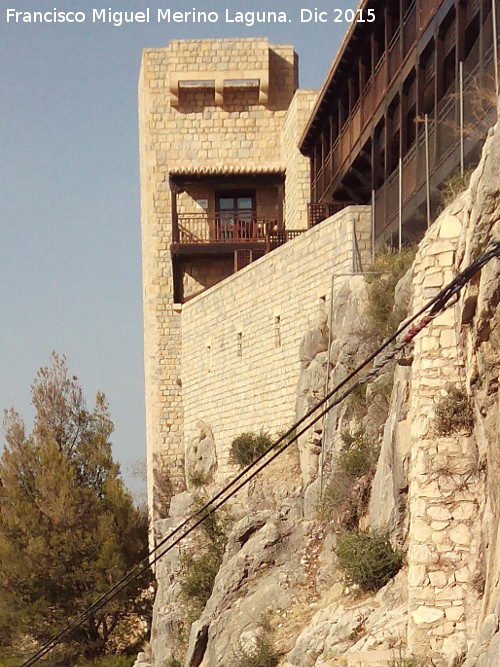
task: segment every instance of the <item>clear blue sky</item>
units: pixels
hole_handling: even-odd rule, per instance
[[[143,0],[110,0],[107,4],[89,0],[0,0],[0,178],[1,252],[0,409],[14,406],[31,425],[30,386],[38,368],[48,363],[52,349],[67,356],[70,371],[78,376],[90,404],[98,388],[107,394],[116,428],[113,439],[115,456],[121,463],[127,484],[136,491],[141,486],[126,473],[131,461],[145,458],[138,145],[137,130],[137,84],[142,48],[166,46],[170,39],[245,36],[267,37],[274,43],[293,43],[300,59],[300,86],[306,88],[320,88],[348,23],[299,23],[300,7],[327,11],[331,21],[334,9],[356,8],[357,0],[266,2],[259,0],[205,0],[198,2]],[[149,7],[154,18],[158,7],[182,11],[193,9],[220,12],[219,24],[137,24],[118,26],[91,23],[92,9],[109,8],[118,11],[138,11]],[[88,18],[84,24],[49,24],[7,23],[7,7],[21,11],[84,11]],[[226,11],[285,10],[293,21],[289,23],[259,24],[253,27],[222,22]]]

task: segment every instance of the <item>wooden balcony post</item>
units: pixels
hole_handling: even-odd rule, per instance
[[[436,28],[435,39],[435,105],[436,111],[444,93],[444,47],[442,34],[440,33],[439,28]]]
[[[400,126],[399,130],[400,140],[400,158],[404,155],[409,146],[408,145],[407,133],[408,125],[408,92],[402,84],[399,89],[400,99],[400,105],[399,109],[400,115],[399,122]]]
[[[388,52],[388,48],[391,37],[390,36],[390,31],[392,23],[392,16],[390,15],[388,6],[386,5],[383,10],[384,20],[384,53],[387,54]],[[387,83],[386,81],[383,83]]]
[[[177,243],[179,242],[179,225],[177,203],[177,194],[182,191],[182,188],[172,180],[170,180],[171,202],[172,233],[172,242]]]
[[[281,230],[284,228],[284,216],[283,212],[284,208],[284,188],[283,184],[277,185],[278,212],[277,210],[278,222],[278,229]]]
[[[384,149],[384,180],[390,175],[391,171],[390,167],[391,155],[390,155],[392,144],[392,124],[390,120],[390,116],[388,111],[386,110],[384,114],[384,130],[385,134]]]
[[[463,62],[465,55],[465,44],[466,10],[466,6],[459,1],[456,6],[455,38],[456,40],[456,59],[457,63]]]

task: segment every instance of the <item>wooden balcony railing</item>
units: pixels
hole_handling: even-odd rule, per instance
[[[178,214],[178,240],[173,240],[180,245],[199,244],[239,244],[243,243],[254,244],[261,244],[266,251],[277,247],[307,230],[281,230],[277,218],[254,217],[250,219],[244,218],[222,218],[218,216],[208,216],[203,213],[194,213],[192,214]]]
[[[178,218],[179,232],[179,243],[184,244],[209,243],[231,243],[235,241],[264,241],[270,232],[278,230],[278,219],[256,217],[252,218],[223,218],[216,216],[208,216],[204,213],[179,214]]]
[[[495,96],[490,93],[494,88],[494,50],[492,44],[483,53],[481,58],[479,46],[473,48],[464,63],[464,147],[466,152],[481,142],[488,129],[495,121],[496,111]],[[436,181],[435,174],[451,156],[455,155],[455,164],[459,164],[460,157],[459,96],[457,92],[458,82],[454,81],[429,118],[428,135],[428,152],[430,187],[435,191],[440,183]],[[402,200],[403,210],[420,188],[426,185],[426,144],[424,127],[420,124],[417,129],[416,140],[404,156],[402,167]],[[380,236],[389,225],[397,220],[399,209],[399,193],[398,170],[397,168],[377,191],[375,199],[376,236]]]
[[[334,215],[348,206],[352,205],[352,202],[346,202],[322,203],[318,204],[312,203],[308,203],[308,227],[310,228],[321,222],[331,216]]]

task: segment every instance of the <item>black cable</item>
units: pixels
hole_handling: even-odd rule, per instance
[[[192,532],[209,516],[215,512],[318,421],[350,394],[362,381],[357,381],[298,432],[296,430],[372,361],[421,315],[430,309],[429,315],[433,318],[449,306],[449,302],[482,267],[494,257],[500,257],[500,238],[494,238],[491,244],[491,248],[460,273],[431,299],[415,314],[400,325],[396,332],[386,339],[365,361],[360,364],[339,383],[322,399],[284,433],[265,451],[235,477],[219,492],[203,506],[190,516],[156,545],[143,560],[89,607],[51,639],[19,667],[30,667],[56,646],[95,612],[103,607],[130,583]],[[197,517],[201,517],[165,549],[160,552],[151,561],[151,556],[157,552],[171,539]],[[273,455],[265,460],[248,478],[244,479],[248,472],[264,459],[272,450],[276,450]],[[276,446],[286,441],[277,451]],[[226,498],[222,497],[231,490]]]

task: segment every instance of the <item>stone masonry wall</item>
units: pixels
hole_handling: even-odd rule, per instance
[[[187,446],[197,435],[199,419],[211,426],[216,444],[220,478],[234,471],[228,462],[231,439],[243,432],[265,430],[274,433],[294,422],[294,399],[299,370],[298,350],[303,333],[316,321],[329,298],[332,273],[353,270],[353,229],[356,222],[356,234],[367,265],[369,261],[370,227],[370,207],[350,207],[274,251],[183,305],[182,310],[182,379],[185,423],[184,428]]]
[[[287,166],[285,192],[284,213],[288,229],[303,229],[307,227],[307,204],[310,200],[310,163],[309,159],[297,154],[297,147],[299,140],[317,96],[317,91],[309,90],[297,90],[286,116],[281,137],[282,155]]]
[[[147,49],[143,57],[143,73],[151,89],[160,91],[162,100],[151,108],[151,127],[155,135],[154,142],[159,162],[176,170],[192,168],[196,172],[206,166],[219,165],[229,173],[232,166],[241,168],[243,159],[246,172],[266,161],[271,164],[280,164],[280,133],[283,120],[296,88],[295,74],[296,58],[292,47],[274,47],[265,40],[245,39],[221,39],[217,40],[174,40],[164,49]],[[243,71],[273,65],[275,72],[270,71],[270,78],[280,82],[269,90],[273,104],[242,104],[241,93],[239,103],[232,98],[230,89],[225,92],[223,106],[215,106],[214,91],[195,88],[186,90],[177,107],[171,105],[169,83],[171,72],[184,70],[191,75],[196,70],[204,74],[230,70]],[[281,56],[268,62],[267,54],[278,48]]]
[[[474,586],[474,575],[478,571],[480,555],[479,534],[474,528],[480,519],[479,498],[484,497],[484,484],[478,470],[477,449],[474,438],[463,431],[446,436],[436,435],[434,415],[437,402],[447,395],[447,387],[452,385],[466,392],[466,380],[458,310],[457,305],[436,318],[415,340],[414,361],[412,369],[410,422],[411,426],[412,452],[410,473],[409,590],[409,646],[415,654],[435,658],[435,665],[450,664],[453,656],[459,657],[466,648],[475,626],[468,627],[467,620],[477,618],[479,593]],[[459,205],[455,213],[445,212],[429,231],[419,248],[414,267],[414,312],[454,277],[457,241],[462,229],[462,212]]]
[[[183,487],[183,461],[182,454],[183,432],[182,406],[179,380],[181,344],[180,327],[180,313],[174,309],[172,267],[170,256],[171,228],[171,209],[170,190],[166,180],[167,168],[162,157],[155,119],[159,111],[166,108],[165,94],[156,83],[165,75],[166,67],[161,51],[145,53],[139,83],[139,127],[141,186],[141,217],[142,245],[145,389],[147,443],[148,498],[151,515],[155,518],[165,516],[169,496]]]

